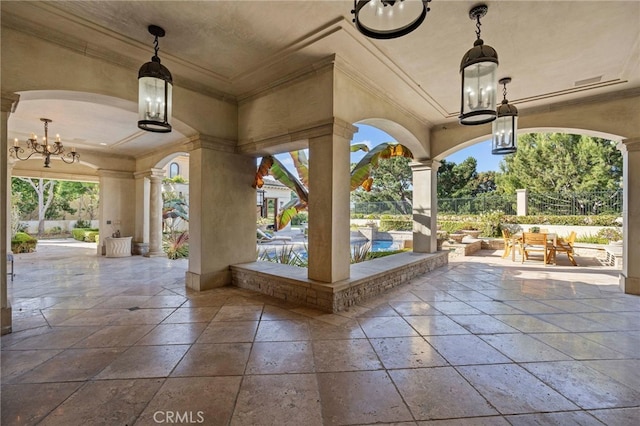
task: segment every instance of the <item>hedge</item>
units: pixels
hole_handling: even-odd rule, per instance
[[[38,239],[27,234],[22,232],[18,232],[11,240],[11,249],[13,253],[30,253],[35,251]]]
[[[76,228],[71,231],[74,239],[79,241],[96,242],[96,237],[99,233],[99,230],[95,228]]]

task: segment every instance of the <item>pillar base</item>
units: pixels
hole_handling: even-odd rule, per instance
[[[187,271],[185,277],[185,283],[186,287],[196,291],[203,291],[231,284],[231,270],[225,270],[227,271],[216,272],[205,274],[198,274],[193,272]]]
[[[145,256],[143,257],[165,257],[168,255],[163,251],[151,251],[151,250],[143,255]]]
[[[627,277],[621,273],[619,276],[619,286],[622,292],[629,294],[636,295],[640,295],[640,278],[632,277]]]
[[[12,332],[12,307],[2,307],[1,310],[1,322],[0,320],[1,326],[0,335],[8,334]]]

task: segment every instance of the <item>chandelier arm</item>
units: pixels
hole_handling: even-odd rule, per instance
[[[60,154],[59,156],[62,161],[68,164],[72,164],[73,163],[77,160],[79,163],[79,159],[80,155],[76,153],[69,153],[65,155],[64,154]],[[65,157],[69,157],[70,159],[71,160],[66,160]]]
[[[19,153],[23,153],[26,151],[22,148],[18,147],[13,147],[11,150],[12,155],[16,158],[22,161],[28,160],[30,158],[36,153],[41,154],[41,153],[36,151],[32,151],[29,155],[25,157],[21,157]]]

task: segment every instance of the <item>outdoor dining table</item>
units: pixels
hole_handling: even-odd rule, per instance
[[[547,260],[547,264],[553,261],[555,264],[555,247],[557,247],[557,233],[546,233],[548,241],[552,241],[552,246],[553,244],[554,249],[551,254]],[[513,249],[512,252],[512,261],[515,261],[515,248],[519,241],[521,241],[523,237],[523,233],[512,234]]]

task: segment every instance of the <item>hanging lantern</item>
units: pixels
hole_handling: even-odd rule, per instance
[[[354,16],[353,21],[357,29],[363,34],[368,37],[378,39],[390,39],[403,36],[415,30],[421,25],[430,9],[427,5],[432,0],[354,0],[354,7],[351,12]]]
[[[166,34],[162,28],[154,25],[150,25],[147,30],[155,36],[154,45],[155,52],[150,62],[145,63],[140,69],[138,77],[139,83],[139,116],[138,127],[147,131],[164,133],[171,132],[172,128],[169,122],[172,111],[172,77],[170,72],[166,67],[162,65],[158,56],[158,37],[162,37]]]
[[[498,55],[492,47],[485,45],[480,36],[480,18],[486,14],[488,9],[487,5],[479,5],[470,10],[469,17],[476,20],[476,32],[477,38],[472,49],[466,52],[461,62],[460,69],[462,76],[461,94],[460,123],[464,125],[475,125],[484,124],[495,120],[496,116],[495,106],[496,102]]]
[[[497,118],[492,124],[492,154],[499,155],[511,154],[517,152],[517,127],[518,111],[515,106],[509,104],[506,98],[506,84],[511,83],[511,78],[507,77],[499,80],[499,84],[503,85],[503,100],[497,109]]]

